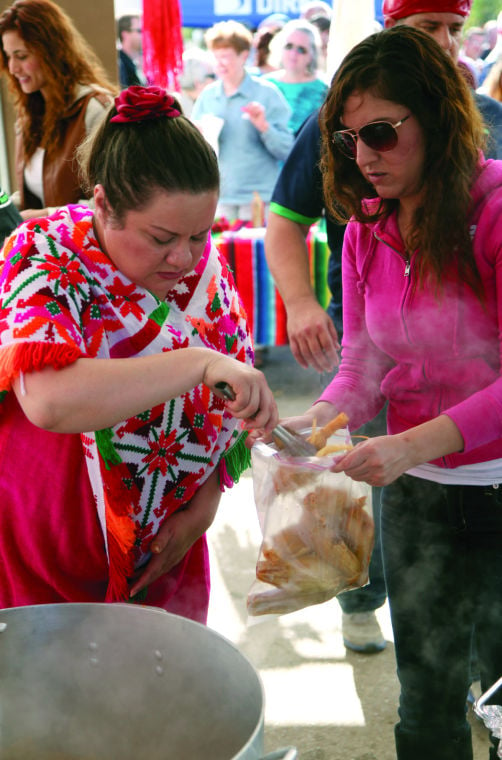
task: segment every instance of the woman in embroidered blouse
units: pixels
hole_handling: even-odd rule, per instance
[[[270,62],[277,69],[263,77],[275,84],[285,97],[292,110],[288,126],[295,135],[303,123],[323,102],[328,90],[327,83],[318,75],[318,67],[322,49],[320,34],[315,26],[305,19],[296,19],[290,21],[275,35],[270,44]]]
[[[110,114],[81,148],[80,158],[87,185],[94,187],[95,210],[70,204],[52,215],[22,224],[6,242],[0,281],[0,388],[5,391],[0,428],[0,559],[0,607],[49,602],[139,599],[203,622],[207,619],[209,572],[205,531],[213,520],[222,488],[233,483],[250,458],[234,416],[244,419],[244,425],[268,429],[277,421],[277,409],[263,374],[252,367],[253,352],[247,322],[229,269],[211,242],[210,231],[218,197],[219,179],[216,155],[193,124],[180,114],[178,103],[159,88],[132,87],[122,92]],[[235,402],[224,401],[216,386],[225,380],[235,389]]]
[[[108,79],[99,60],[66,13],[50,0],[17,0],[0,15],[0,67],[13,95],[16,111],[16,169],[18,189],[14,199],[24,219],[46,215],[54,207],[83,200],[85,195],[79,179],[75,151],[79,144],[103,116],[112,102],[117,89]]]

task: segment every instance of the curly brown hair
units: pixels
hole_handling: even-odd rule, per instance
[[[23,92],[16,78],[10,74],[8,62],[2,41],[0,45],[1,53],[0,66],[12,93],[23,140],[25,158],[29,159],[38,147],[44,148],[49,155],[61,142],[64,116],[75,100],[75,93],[77,85],[94,85],[99,89],[116,94],[117,88],[108,79],[104,68],[93,50],[76,28],[68,15],[57,5],[49,0],[17,0],[0,15],[0,41],[6,32],[15,31],[20,35],[30,52],[36,55],[46,80],[49,96],[45,99],[39,91],[27,94]]]
[[[471,201],[471,188],[485,141],[485,127],[469,88],[453,61],[429,35],[410,27],[400,25],[369,36],[350,51],[338,69],[319,117],[322,139],[321,167],[327,208],[336,219],[346,221],[350,215],[363,222],[373,222],[391,213],[399,204],[399,199],[382,199],[370,209],[363,200],[375,196],[374,188],[364,178],[355,161],[348,158],[335,148],[332,141],[333,132],[342,128],[342,116],[347,98],[354,92],[368,92],[377,97],[405,106],[417,119],[424,133],[425,153],[422,181],[424,204],[416,210],[411,230],[405,243],[409,250],[419,249],[418,280],[420,284],[430,277],[440,290],[442,276],[452,269],[481,296],[480,278],[474,261],[468,218]]]

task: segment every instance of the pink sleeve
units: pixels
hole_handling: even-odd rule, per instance
[[[375,346],[368,333],[365,320],[365,302],[364,283],[361,276],[363,254],[367,252],[370,246],[369,237],[371,233],[365,225],[352,221],[345,232],[342,257],[343,329],[342,352],[342,361],[338,372],[317,401],[329,401],[340,411],[344,411],[350,417],[350,428],[354,430],[375,417],[384,405],[385,399],[380,390],[380,384],[391,365],[390,359]]]
[[[495,381],[444,412],[448,416],[455,422],[464,439],[464,452],[468,452],[478,447],[502,438],[502,377],[499,370],[499,376]],[[478,221],[476,235],[474,241],[476,259],[490,281],[495,283],[495,304],[499,345],[499,368],[502,366],[502,191],[495,197],[491,197]]]

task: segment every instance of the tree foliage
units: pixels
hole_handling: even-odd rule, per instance
[[[474,0],[469,18],[466,24],[466,28],[473,26],[482,26],[489,20],[496,19],[499,13],[502,9],[501,0]]]

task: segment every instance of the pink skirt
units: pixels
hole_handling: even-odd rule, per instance
[[[20,408],[14,394],[10,392],[0,406],[0,608],[38,604],[72,602],[104,602],[108,583],[108,566],[103,535],[95,505],[79,434],[49,433],[31,424]],[[210,586],[209,559],[206,539],[204,535],[195,543],[176,567],[150,585],[140,603],[158,607],[203,623],[207,621]]]

